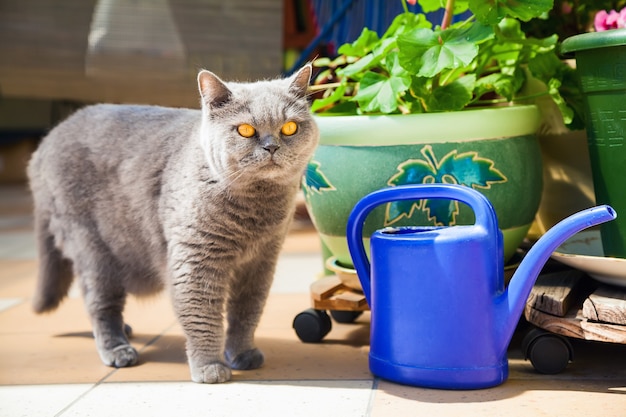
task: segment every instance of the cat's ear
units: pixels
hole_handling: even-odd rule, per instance
[[[222,106],[231,99],[232,93],[221,79],[211,72],[203,69],[198,75],[198,83],[199,89],[203,102],[210,108],[218,108]]]
[[[289,90],[293,93],[302,97],[306,97],[308,88],[310,81],[312,73],[312,68],[311,64],[308,64],[303,67],[296,73],[290,77],[290,85]]]

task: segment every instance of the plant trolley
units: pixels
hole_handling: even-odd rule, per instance
[[[295,331],[300,340],[307,343],[316,343],[321,341],[330,331],[332,327],[331,316],[337,323],[350,323],[357,319],[364,311],[369,310],[364,293],[348,285],[336,275],[329,275],[314,282],[310,287],[310,291],[312,307],[300,313],[294,318],[293,325]]]
[[[598,283],[579,270],[569,269],[542,275],[538,279],[528,300],[525,311],[527,321],[536,326],[526,334],[521,345],[525,356],[539,373],[556,374],[564,370],[573,358],[573,347],[567,338],[573,338],[604,342],[626,344],[626,289],[620,287]]]

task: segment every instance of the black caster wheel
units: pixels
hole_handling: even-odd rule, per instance
[[[338,323],[347,324],[353,323],[356,319],[362,315],[363,311],[351,311],[335,310],[331,310],[330,313],[332,319]]]
[[[533,329],[527,333],[522,342],[522,349],[527,360],[528,358],[536,371],[543,374],[557,374],[563,371],[571,360],[573,360],[573,348],[568,340],[561,336],[538,329]]]
[[[302,342],[309,343],[318,343],[329,333],[332,327],[331,319],[325,311],[310,308],[300,313],[294,318],[293,327],[298,337]]]

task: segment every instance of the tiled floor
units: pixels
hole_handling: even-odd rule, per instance
[[[569,417],[602,415],[606,417],[626,415],[626,345],[613,345],[573,341],[577,359],[561,374],[554,376],[539,375],[523,360],[519,347],[519,333],[509,349],[510,378],[497,388],[473,391],[441,391],[404,386],[373,378],[367,366],[369,322],[367,313],[352,325],[333,323],[333,329],[321,344],[304,344],[298,340],[292,328],[294,316],[309,306],[308,286],[321,272],[320,248],[314,232],[305,223],[294,229],[288,239],[281,257],[275,284],[258,332],[258,344],[266,356],[266,365],[259,370],[235,373],[232,382],[221,385],[201,385],[190,382],[184,351],[184,339],[165,295],[147,300],[130,300],[125,314],[134,329],[133,343],[141,353],[141,363],[133,368],[113,369],[100,364],[80,297],[75,293],[50,315],[36,316],[31,312],[29,299],[34,285],[36,264],[29,196],[24,186],[2,186],[0,190],[0,416],[298,416],[520,416],[565,415]]]

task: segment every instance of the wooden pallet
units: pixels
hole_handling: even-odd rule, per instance
[[[540,276],[535,285],[528,300],[525,311],[525,316],[528,321],[538,327],[547,331],[564,336],[588,340],[626,344],[626,289],[599,284],[578,270],[569,270],[564,272],[557,272]]]

